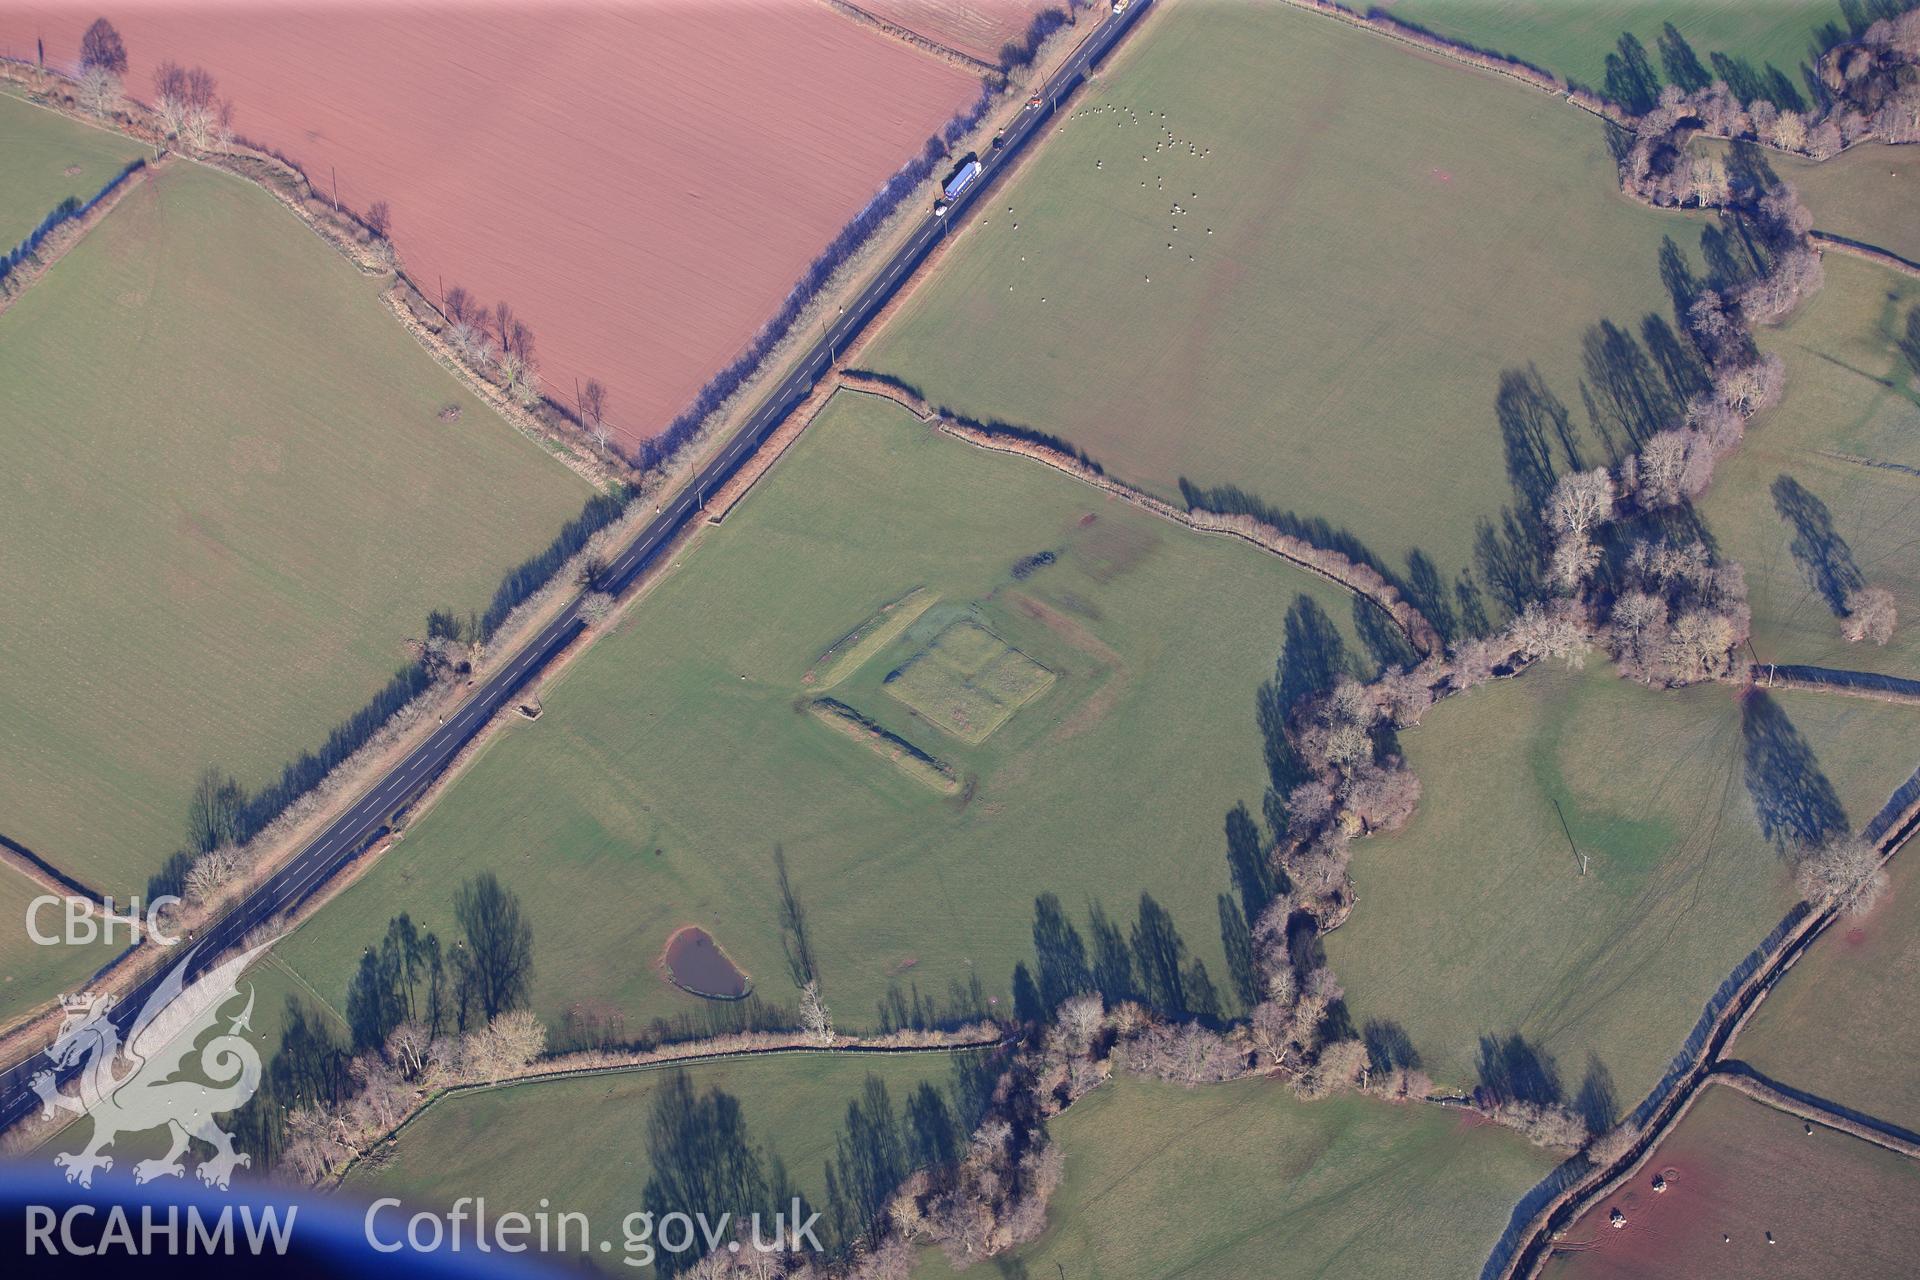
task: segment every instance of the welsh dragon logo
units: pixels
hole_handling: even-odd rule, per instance
[[[197,1165],[197,1177],[210,1186],[226,1189],[235,1169],[252,1163],[214,1118],[243,1106],[258,1091],[262,1061],[245,1036],[253,1006],[253,990],[249,986],[244,1007],[210,1040],[199,1042],[220,1023],[220,1011],[236,998],[241,971],[268,943],[221,962],[190,984],[184,980],[193,952],[177,963],[137,1014],[123,1045],[118,1028],[109,1016],[114,1000],[85,995],[61,998],[66,1014],[55,1041],[45,1052],[55,1065],[34,1075],[29,1083],[41,1099],[44,1118],[65,1111],[92,1119],[92,1133],[83,1151],[55,1154],[54,1163],[65,1168],[67,1180],[90,1188],[95,1170],[112,1170],[114,1157],[103,1153],[122,1136],[164,1128],[170,1131],[170,1148],[162,1158],[139,1160],[132,1169],[137,1183],[185,1173],[182,1158],[194,1138],[213,1146],[215,1154]],[[62,1091],[60,1075],[78,1067],[77,1092]]]

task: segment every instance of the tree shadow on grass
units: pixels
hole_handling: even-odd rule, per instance
[[[1572,1103],[1574,1111],[1584,1120],[1589,1133],[1600,1134],[1611,1130],[1619,1120],[1619,1101],[1611,1073],[1599,1056],[1589,1053],[1586,1075]]]
[[[1419,663],[1419,656],[1401,630],[1381,607],[1366,597],[1355,595],[1352,599],[1351,611],[1354,628],[1371,661],[1372,675],[1377,676],[1391,666],[1409,670]]]
[[[1916,377],[1920,375],[1920,304],[1909,310],[1906,320],[1904,337],[1898,340],[1898,346]]]
[[[1033,932],[1035,963],[1031,966],[1024,960],[1015,965],[1012,982],[1015,1017],[1024,1024],[1041,1025],[1050,1022],[1063,1002],[1081,993],[1097,992],[1110,1007],[1129,1000],[1139,1000],[1172,1022],[1194,1020],[1217,1027],[1222,1017],[1221,995],[1203,961],[1191,954],[1170,913],[1150,895],[1140,894],[1138,914],[1130,930],[1108,916],[1099,902],[1089,903],[1090,948],[1078,929],[1067,919],[1056,894],[1044,893],[1036,897]],[[1236,994],[1250,975],[1229,973]],[[1233,943],[1228,940],[1229,964],[1233,964]],[[1250,963],[1250,937],[1245,958]]]
[[[1666,382],[1675,404],[1683,404],[1710,391],[1712,386],[1706,367],[1690,341],[1684,340],[1663,317],[1650,313],[1642,321],[1642,335],[1648,350]]]
[[[1591,389],[1590,410],[1595,410],[1595,425],[1611,454],[1617,459],[1642,446],[1653,435],[1677,422],[1681,409],[1666,379],[1633,334],[1607,320],[1590,328],[1583,339],[1583,360]]]
[[[1398,1068],[1417,1069],[1423,1065],[1421,1056],[1404,1027],[1397,1022],[1376,1019],[1367,1021],[1360,1032],[1368,1053],[1370,1069],[1377,1072]]]
[[[1298,595],[1284,619],[1284,642],[1273,679],[1262,683],[1256,693],[1256,721],[1262,735],[1269,780],[1266,814],[1276,832],[1284,829],[1284,800],[1290,790],[1308,777],[1308,772],[1285,735],[1288,715],[1304,699],[1331,689],[1340,675],[1351,674],[1352,664],[1336,623],[1311,596]]]
[[[1554,1059],[1540,1047],[1529,1042],[1518,1031],[1502,1035],[1481,1035],[1476,1059],[1480,1091],[1493,1102],[1522,1102],[1543,1105],[1559,1104],[1565,1097]]]
[[[1547,386],[1536,368],[1530,364],[1526,369],[1507,369],[1500,375],[1494,411],[1505,453],[1508,477],[1522,506],[1537,511],[1552,491],[1558,473],[1553,447],[1558,444],[1562,466],[1578,470],[1582,465],[1579,444],[1568,408]]]
[[[1459,632],[1460,620],[1449,597],[1449,589],[1434,561],[1423,551],[1415,549],[1408,555],[1408,573],[1403,589],[1408,599],[1430,623],[1445,644],[1452,644]]]
[[[1547,542],[1545,526],[1537,517],[1506,508],[1498,525],[1483,517],[1476,526],[1474,565],[1492,598],[1511,613],[1520,613],[1528,603],[1544,595]]]
[[[1745,743],[1745,782],[1764,836],[1784,853],[1800,847],[1818,847],[1850,828],[1836,791],[1821,769],[1810,745],[1773,698],[1757,688],[1746,693],[1742,703],[1742,730]]]
[[[1711,75],[1684,36],[1671,22],[1665,22],[1657,43],[1667,80],[1688,94],[1706,88],[1711,82]]]
[[[1826,504],[1790,475],[1780,474],[1770,488],[1777,513],[1795,530],[1789,549],[1807,577],[1810,586],[1817,591],[1836,617],[1846,614],[1846,597],[1863,586],[1865,581],[1848,544],[1833,526],[1831,511]]]

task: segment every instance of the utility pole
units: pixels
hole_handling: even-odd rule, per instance
[[[340,209],[338,193],[337,174],[337,168],[330,164],[330,172],[332,176],[333,198],[333,202],[334,212],[338,215]]]

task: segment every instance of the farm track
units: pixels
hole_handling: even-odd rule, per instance
[[[109,1015],[124,1033],[148,999],[177,967],[189,982],[265,925],[292,912],[387,833],[519,691],[568,650],[587,627],[582,610],[588,590],[583,588],[565,608],[535,633],[428,736],[362,792],[358,800],[201,934],[177,964],[158,965],[120,1000]],[[931,213],[844,310],[839,319],[797,361],[730,441],[692,475],[671,506],[663,505],[623,552],[613,556],[592,589],[621,595],[706,509],[707,498],[730,480],[832,371],[837,357],[860,334],[948,232],[1002,178],[1063,102],[1152,6],[1151,0],[1141,1],[1096,25],[1039,90],[1041,105],[1021,111],[1004,129],[1001,146],[983,158],[981,173],[940,217]],[[28,1080],[42,1065],[36,1052],[0,1071],[0,1133],[36,1112],[40,1101]]]

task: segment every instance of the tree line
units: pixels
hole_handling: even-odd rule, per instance
[[[145,169],[145,160],[136,159],[127,163],[93,195],[84,200],[71,195],[65,198],[36,225],[16,246],[0,256],[0,294],[10,291],[10,278],[17,269],[24,265],[38,263],[40,249],[47,237],[60,227],[83,217],[119,188],[131,177]]]
[[[466,1079],[496,1079],[524,1068],[545,1050],[546,1030],[526,1009],[533,972],[533,931],[517,896],[488,871],[461,883],[451,902],[458,934],[450,946],[403,914],[391,918],[380,941],[367,947],[345,993],[346,1036],[297,996],[289,995],[280,1040],[255,1097],[235,1115],[235,1134],[266,1163],[317,1182],[397,1124],[421,1093]]]
[[[593,536],[623,517],[633,500],[633,492],[623,486],[613,494],[594,494],[543,550],[506,572],[485,611],[460,616],[447,609],[436,609],[427,616],[424,637],[413,644],[415,657],[347,720],[333,729],[320,749],[303,751],[273,782],[251,793],[217,764],[205,767],[189,801],[185,845],[171,854],[147,884],[148,899],[171,894],[195,903],[204,902],[250,863],[244,847],[302,798],[318,790],[333,771],[369,743],[401,710],[438,684],[464,676],[506,620],[586,549]]]

